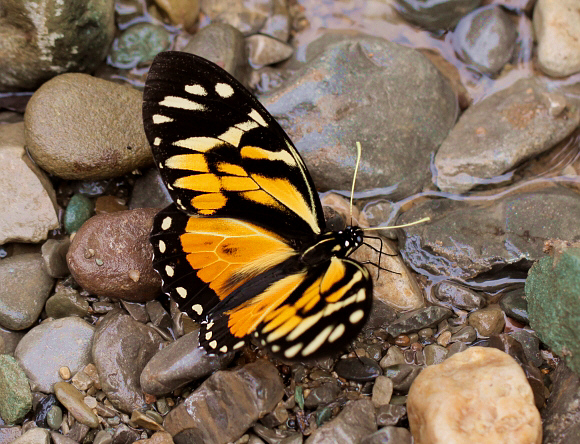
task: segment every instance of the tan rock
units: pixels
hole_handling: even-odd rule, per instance
[[[480,347],[471,347],[465,351],[454,355],[441,364],[428,367],[416,378],[410,389],[407,404],[410,426],[415,444],[503,444],[542,444],[542,425],[540,415],[534,403],[534,396],[523,371],[516,361],[507,354],[496,349]]]

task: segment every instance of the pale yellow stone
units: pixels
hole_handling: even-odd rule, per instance
[[[507,354],[494,348],[472,347],[465,351],[454,355],[442,363],[425,368],[414,381],[410,389],[407,404],[409,422],[415,444],[542,444],[542,431],[540,414],[534,403],[534,396],[523,371],[516,361]]]

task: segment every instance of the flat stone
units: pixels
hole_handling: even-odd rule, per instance
[[[50,181],[44,172],[30,160],[25,150],[24,123],[17,123],[0,125],[0,163],[2,167],[0,171],[0,206],[3,210],[0,214],[0,245],[10,242],[29,242],[36,243],[46,239],[48,232],[59,227],[58,216],[56,210],[56,194]]]
[[[446,308],[438,306],[431,306],[407,313],[403,315],[387,327],[387,333],[394,337],[411,332],[419,331],[424,328],[436,326],[441,321],[448,318],[452,315],[452,311]]]
[[[20,423],[32,408],[32,395],[27,377],[18,363],[13,357],[6,355],[0,355],[0,416],[5,423],[10,424]]]
[[[533,393],[520,366],[509,355],[493,348],[472,347],[463,352],[456,354],[441,364],[427,367],[415,380],[410,390],[407,402],[408,415],[411,431],[416,444],[440,444],[477,442],[483,444],[509,443],[514,444],[542,444],[542,426],[539,412],[535,406]]]
[[[50,444],[50,434],[49,430],[42,428],[36,428],[36,427],[29,430],[13,441],[12,440],[12,444]]]
[[[78,317],[71,316],[43,323],[30,330],[19,343],[15,351],[15,356],[30,380],[31,388],[36,391],[41,391],[45,393],[52,393],[54,384],[62,380],[59,374],[59,369],[65,365],[72,373],[76,373],[88,364],[91,360],[91,347],[95,328]]]
[[[54,384],[54,393],[60,402],[78,422],[92,428],[96,428],[99,424],[99,420],[90,407],[84,403],[84,395],[73,386],[67,382],[61,381]]]

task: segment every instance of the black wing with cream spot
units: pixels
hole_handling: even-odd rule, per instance
[[[209,61],[189,53],[163,52],[156,57],[149,72],[144,93],[143,111],[145,132],[152,147],[155,160],[171,195],[178,208],[190,214],[214,217],[228,217],[251,221],[281,234],[288,239],[309,241],[324,230],[325,225],[320,202],[312,181],[301,158],[284,131],[253,95],[228,73]]]

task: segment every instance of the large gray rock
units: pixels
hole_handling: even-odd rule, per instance
[[[115,32],[113,0],[3,0],[0,9],[0,91],[36,89],[40,84],[56,75],[69,71],[91,72],[104,60]]]

